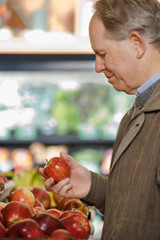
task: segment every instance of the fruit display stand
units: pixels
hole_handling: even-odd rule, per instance
[[[37,206],[37,212],[35,203],[38,203],[38,198],[37,191],[39,190],[38,194],[43,192],[43,196],[46,200],[47,195],[50,196],[43,188],[37,187],[29,187],[31,188],[22,187],[16,188],[14,180],[9,180],[5,183],[0,183],[0,202],[6,205],[1,204],[1,210],[0,210],[2,218],[1,217],[2,223],[6,228],[6,234],[10,230],[10,235],[3,235],[2,238],[6,240],[11,239],[29,239],[22,232],[27,226],[27,231],[35,237],[28,237],[32,240],[37,239],[61,239],[49,235],[57,229],[61,230],[63,229],[68,230],[68,222],[62,220],[71,217],[71,222],[76,222],[78,228],[81,225],[81,234],[83,234],[84,238],[80,235],[74,238],[74,234],[70,237],[64,238],[67,239],[81,239],[94,240],[93,233],[94,235],[94,226],[93,222],[95,217],[95,209],[91,207],[87,206],[79,199],[60,199],[60,205],[57,204],[56,206],[62,207],[61,210],[55,207],[51,206],[44,208]],[[11,224],[13,216],[16,217],[16,224]],[[26,204],[21,203],[23,196],[27,200]],[[59,212],[59,218],[56,218],[55,212]],[[42,231],[41,224],[44,225],[44,222],[46,227]],[[70,206],[70,212],[68,213],[67,209],[69,209]],[[52,214],[48,210],[53,210]],[[67,213],[67,215],[62,217],[62,215]],[[86,229],[86,226],[88,230],[82,230],[82,228]],[[34,210],[32,213],[33,207],[30,206],[34,206]],[[87,235],[86,236],[86,231],[89,231]],[[0,239],[2,233],[0,231]],[[86,214],[86,220],[84,217]],[[36,224],[38,225],[38,231]],[[28,228],[29,224],[31,227]],[[61,206],[63,202],[63,207]],[[14,215],[18,213],[19,215]],[[25,216],[23,215],[25,211]],[[83,228],[81,224],[83,224]]]

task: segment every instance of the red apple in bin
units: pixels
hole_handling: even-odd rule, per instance
[[[30,204],[25,204],[29,209],[32,215],[34,215],[36,212],[33,206],[29,205]]]
[[[58,219],[59,219],[62,213],[63,212],[55,208],[51,208],[46,211],[46,212],[50,214],[54,217]]]
[[[81,211],[85,214],[87,215],[88,211],[88,208],[84,206],[84,205],[80,199],[68,199],[64,204],[63,209],[64,211],[68,210],[77,209]]]
[[[46,212],[46,209],[44,207],[36,206],[34,208],[35,213],[42,212]]]
[[[90,230],[90,225],[88,220],[87,217],[79,215],[75,215],[77,214],[70,216],[69,216],[65,218],[61,219],[62,224],[63,224],[68,231],[75,237],[79,239],[87,239],[89,238]]]
[[[26,220],[21,220],[12,224],[8,229],[6,233],[6,237],[9,238],[27,238],[31,239],[36,238],[44,238],[44,235],[39,226],[37,222],[32,219],[24,219]]]
[[[12,191],[10,195],[10,201],[16,201],[21,202],[25,204],[27,204],[33,206],[34,206],[35,202],[35,198],[33,194],[29,189],[24,187],[19,187],[21,188],[18,188]]]
[[[33,208],[35,212],[35,213],[40,212],[46,212],[46,208],[45,210],[44,206],[39,200],[35,199],[35,206],[34,204]]]
[[[77,215],[85,216],[86,218],[86,215],[82,212],[78,210],[74,209],[70,210],[63,211],[59,218],[61,220],[62,219],[76,214]]]
[[[40,187],[31,187],[30,190],[33,194],[36,200],[37,200],[42,203],[45,209],[48,209],[50,206],[51,202],[51,198],[48,192],[44,189]]]
[[[4,225],[0,222],[0,238],[6,237],[5,236],[5,229]]]
[[[31,218],[33,219],[39,224],[40,228],[43,232],[45,236],[50,236],[50,235],[54,230],[59,229],[65,229],[65,228],[61,222],[50,214],[48,213],[37,213]]]
[[[64,210],[64,205],[66,202],[70,200],[70,198],[61,197],[58,201],[56,205],[56,208],[60,210]]]
[[[63,197],[61,195],[57,194],[54,192],[53,193],[53,198],[56,204],[57,204],[57,202]]]
[[[33,217],[32,216],[32,214],[29,208],[29,207],[22,203],[17,201],[13,201],[8,203],[7,203],[5,207],[2,208],[1,212],[3,216],[4,222],[5,227],[10,227],[8,226],[12,224],[11,223],[24,219]]]
[[[35,199],[35,203],[33,207],[40,207],[44,209],[45,209],[44,206],[39,200]]]
[[[56,183],[70,176],[70,168],[67,162],[61,157],[54,157],[49,160],[46,160],[47,162],[44,168],[44,173],[48,179],[49,178],[52,177]]]
[[[53,231],[51,235],[50,234],[50,238],[57,239],[62,239],[60,240],[65,239],[67,239],[65,240],[70,239],[76,240],[76,239],[71,233],[64,229],[58,229],[54,231]]]

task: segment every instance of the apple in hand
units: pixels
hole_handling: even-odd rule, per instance
[[[31,218],[32,216],[32,214],[29,208],[29,207],[22,203],[17,201],[13,201],[8,203],[2,208],[1,212],[3,217],[5,227],[9,227],[10,224],[16,221],[23,220],[21,219]]]
[[[0,238],[6,237],[5,236],[5,229],[4,225],[0,222]]]
[[[79,239],[88,239],[90,232],[90,225],[88,220],[87,217],[79,215],[75,215],[77,214],[70,216],[69,216],[65,218],[61,219],[62,224],[63,224],[68,231],[75,237]]]
[[[44,238],[44,235],[39,226],[37,222],[32,219],[25,219],[14,223],[9,227],[6,233],[6,237],[9,238],[40,238]]]
[[[63,212],[55,208],[51,208],[46,211],[46,212],[50,214],[54,217],[58,219],[59,219],[62,213]]]
[[[27,204],[33,206],[34,206],[35,202],[35,198],[33,194],[29,189],[24,187],[19,187],[21,188],[18,188],[12,191],[10,195],[10,201],[16,201],[21,202],[25,204]]]
[[[49,160],[46,160],[47,162],[44,168],[44,173],[47,178],[48,178],[52,177],[56,183],[70,176],[70,168],[67,162],[61,157],[54,157]]]
[[[64,229],[58,229],[54,231],[53,231],[51,235],[50,234],[50,238],[57,239],[74,239],[75,240],[75,238],[71,233]]]
[[[40,187],[31,187],[30,190],[33,194],[36,200],[37,200],[42,203],[45,209],[48,209],[50,206],[51,202],[51,198],[49,193],[44,189]]]
[[[54,230],[59,229],[65,229],[65,228],[61,222],[50,214],[48,213],[37,213],[31,218],[33,219],[39,224],[40,228],[43,232],[45,236],[50,236],[50,235]]]

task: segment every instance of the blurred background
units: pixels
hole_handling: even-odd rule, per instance
[[[123,115],[129,110],[134,100],[134,96],[129,96],[123,93],[115,91],[112,86],[108,84],[107,80],[103,75],[94,73],[94,55],[91,49],[88,33],[88,26],[92,13],[92,8],[95,1],[75,0],[0,0],[0,172],[5,173],[12,172],[14,174],[24,171],[30,171],[39,166],[44,166],[46,159],[58,154],[62,149],[71,155],[79,162],[91,170],[103,175],[107,175],[109,170],[113,144],[116,136],[119,123]],[[95,227],[95,231],[94,235],[95,239],[100,239],[101,231],[103,224],[103,217],[96,209],[97,213],[94,221]]]

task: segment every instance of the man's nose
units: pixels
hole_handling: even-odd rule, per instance
[[[96,56],[95,61],[95,71],[98,73],[100,73],[104,71],[105,69],[104,61],[102,60],[100,56]]]

